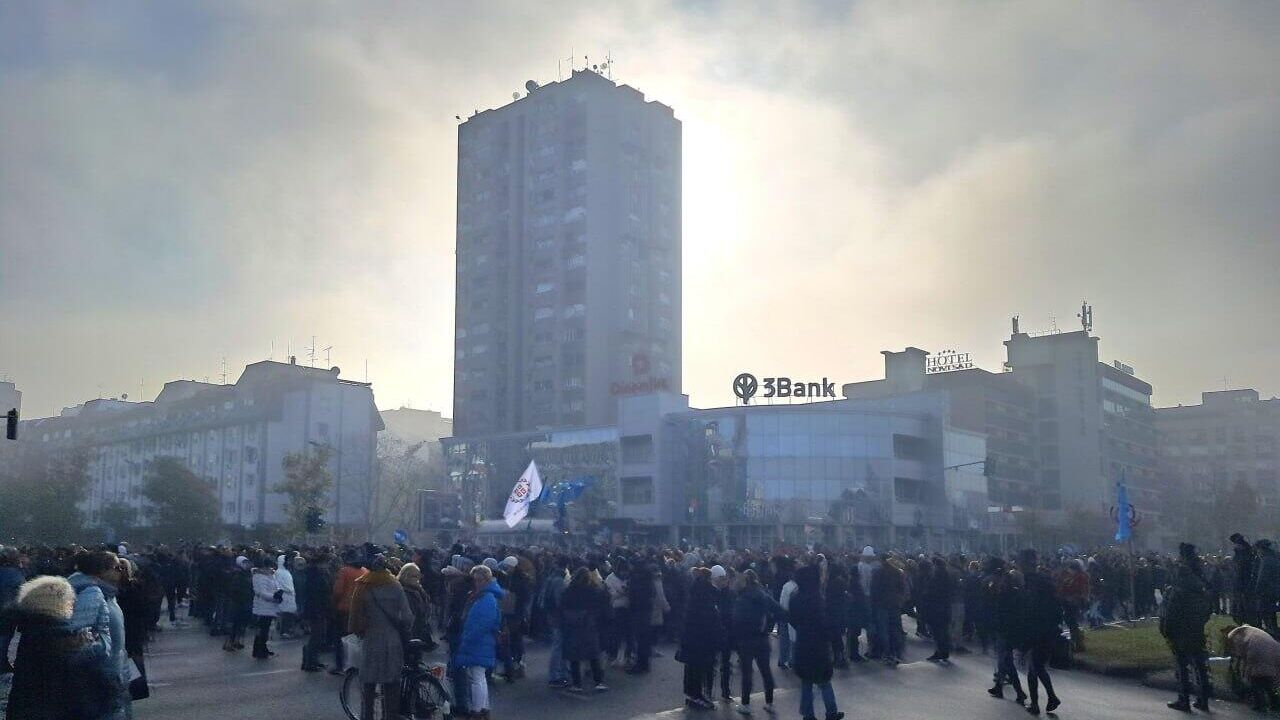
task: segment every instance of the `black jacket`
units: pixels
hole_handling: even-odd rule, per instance
[[[768,633],[774,622],[784,620],[787,612],[768,594],[762,586],[747,586],[737,593],[733,600],[730,615],[731,641],[738,649],[760,651],[768,648]]]

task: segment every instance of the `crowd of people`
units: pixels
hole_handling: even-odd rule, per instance
[[[264,548],[258,545],[93,549],[79,548],[0,548],[0,645],[5,671],[14,671],[7,718],[129,718],[134,700],[146,695],[146,643],[165,628],[196,621],[231,654],[245,650],[245,634],[252,631],[251,657],[270,662],[272,637],[305,637],[300,671],[342,674],[347,666],[343,636],[358,637],[365,717],[373,716],[373,697],[381,695],[384,717],[398,717],[400,672],[420,647],[448,664],[455,716],[489,717],[491,683],[526,679],[525,642],[532,637],[550,644],[545,680],[550,687],[583,694],[607,692],[606,670],[645,675],[665,644],[683,666],[683,699],[689,711],[712,710],[718,700],[750,715],[756,674],[763,686],[763,711],[774,713],[775,670],[793,673],[800,685],[800,715],[816,720],[816,696],[821,696],[826,720],[841,720],[832,683],[834,669],[875,660],[893,668],[904,660],[907,626],[934,646],[928,661],[947,665],[953,654],[980,651],[992,657],[991,697],[1012,699],[1032,714],[1056,711],[1062,704],[1049,671],[1085,644],[1080,623],[1098,624],[1119,613],[1131,618],[1156,611],[1178,668],[1179,696],[1170,708],[1206,708],[1210,694],[1205,626],[1212,612],[1230,613],[1238,625],[1225,644],[1240,659],[1256,705],[1275,703],[1280,646],[1275,640],[1280,562],[1267,540],[1251,544],[1237,534],[1230,558],[1202,557],[1188,544],[1175,558],[1144,557],[1122,578],[1103,556],[1041,556],[1028,549],[1011,558],[823,549],[723,550],[682,547],[486,548],[458,544],[446,551],[373,546]],[[19,636],[13,666],[8,647]]]

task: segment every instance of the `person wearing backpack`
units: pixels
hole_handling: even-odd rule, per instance
[[[1183,542],[1179,547],[1180,560],[1173,583],[1168,589],[1160,618],[1160,630],[1174,655],[1176,674],[1179,686],[1179,695],[1176,701],[1168,704],[1169,708],[1188,712],[1192,706],[1206,712],[1212,689],[1208,675],[1205,626],[1211,616],[1212,606],[1208,583],[1202,574],[1200,560],[1193,545]],[[1194,670],[1199,691],[1195,705],[1190,704],[1191,686],[1190,673]]]

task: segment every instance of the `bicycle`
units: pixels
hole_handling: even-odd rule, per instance
[[[452,720],[451,706],[452,698],[446,687],[447,669],[444,663],[422,663],[420,659],[424,643],[417,639],[410,641],[405,665],[402,671],[400,683],[400,716],[418,720]],[[340,692],[340,702],[348,720],[361,720],[360,715],[365,687],[359,677],[358,668],[347,668]],[[374,720],[401,720],[384,718],[380,684],[376,688],[373,702]]]

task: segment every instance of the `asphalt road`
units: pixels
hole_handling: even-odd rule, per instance
[[[289,720],[307,718],[338,720],[345,717],[337,701],[340,679],[324,673],[310,674],[299,672],[301,641],[272,641],[277,657],[265,661],[253,660],[246,650],[234,655],[221,650],[221,641],[193,628],[166,628],[153,645],[147,661],[153,696],[134,705],[136,720]],[[991,678],[989,658],[979,655],[959,657],[948,667],[922,661],[932,651],[928,643],[910,640],[907,659],[917,659],[892,670],[871,662],[837,672],[835,686],[840,707],[850,720],[1000,719],[1027,718],[1027,714],[1011,701],[996,701],[985,694]],[[497,681],[493,690],[493,717],[525,720],[664,719],[687,714],[709,720],[740,718],[728,705],[711,712],[688,713],[682,708],[681,665],[673,660],[673,647],[664,645],[650,675],[637,677],[606,670],[607,693],[583,696],[552,690],[545,686],[547,646],[533,642],[527,655],[528,677],[510,686]],[[1183,716],[1164,707],[1170,694],[1125,681],[1112,680],[1081,672],[1051,671],[1063,703],[1056,716],[1094,720],[1129,720]],[[798,718],[798,689],[794,676],[779,672],[776,703],[778,719]],[[1213,716],[1225,720],[1255,716],[1242,706],[1214,700]],[[755,718],[766,718],[759,696],[753,700]]]

